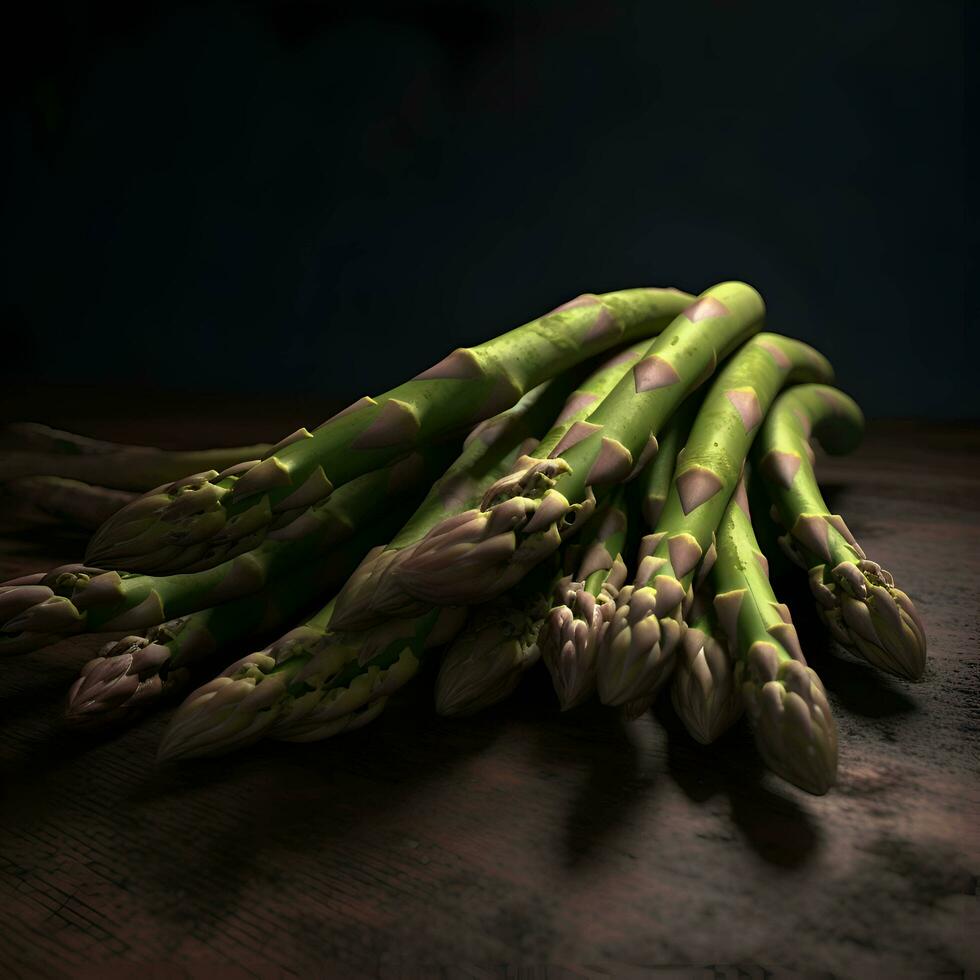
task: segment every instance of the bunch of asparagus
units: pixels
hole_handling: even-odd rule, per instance
[[[22,654],[81,632],[123,632],[86,665],[68,694],[68,718],[79,724],[129,720],[184,693],[161,743],[161,760],[220,754],[267,737],[308,742],[363,726],[429,661],[436,661],[435,706],[442,715],[473,714],[507,697],[538,659],[544,661],[563,711],[595,698],[636,718],[665,690],[693,739],[709,744],[746,713],[765,763],[780,776],[815,794],[835,783],[837,731],[822,683],[806,662],[788,607],[775,596],[755,528],[806,572],[818,614],[838,644],[882,670],[910,679],[923,673],[927,642],[915,606],[824,502],[815,479],[812,439],[832,454],[853,450],[863,431],[861,409],[833,384],[831,364],[811,346],[763,329],[764,303],[752,286],[726,281],[695,297],[674,289],[635,289],[581,297],[475,348],[460,349],[387,394],[360,399],[311,432],[303,428],[275,444],[181,454],[109,444],[27,423],[9,429],[0,482],[44,512],[95,530],[83,561],[0,585],[0,653]],[[212,663],[225,669],[188,694]]]

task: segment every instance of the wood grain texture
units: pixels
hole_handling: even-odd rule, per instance
[[[763,976],[763,969],[852,976],[956,975],[980,968],[977,877],[980,872],[980,680],[980,438],[975,427],[874,424],[863,448],[851,458],[818,461],[831,500],[873,558],[889,568],[917,603],[927,624],[931,658],[924,681],[912,685],[880,676],[828,643],[799,580],[776,588],[793,609],[808,658],[826,683],[842,736],[839,785],[823,799],[806,796],[763,770],[744,724],[707,750],[690,741],[665,700],[634,724],[595,704],[561,715],[540,664],[509,702],[470,720],[439,720],[431,707],[431,675],[422,677],[365,730],[315,745],[264,744],[228,759],[157,769],[152,760],[170,709],[112,736],[69,732],[62,727],[63,696],[79,667],[107,637],[81,638],[0,665],[0,974],[7,976],[406,976],[538,977],[633,976],[656,966],[658,976]],[[174,446],[274,438],[310,421],[286,407],[223,406],[235,423],[186,429],[193,407],[152,427]],[[78,559],[83,541],[53,527],[25,532],[8,512],[0,547],[2,578]],[[146,421],[92,416],[44,419],[101,436],[133,441]]]

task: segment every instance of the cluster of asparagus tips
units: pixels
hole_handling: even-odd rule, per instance
[[[603,607],[612,604],[628,573],[622,556],[627,530],[627,511],[624,491],[620,489],[613,493],[602,511],[584,532],[588,540],[582,544],[582,555],[575,575],[563,577],[555,591],[553,604],[541,626],[538,643],[562,709],[567,710],[580,704],[593,694],[596,684],[597,656],[604,615]]]
[[[837,732],[823,686],[804,658],[788,608],[776,598],[750,516],[744,474],[769,496],[784,552],[807,571],[820,616],[838,642],[876,666],[908,679],[922,676],[926,636],[915,606],[886,570],[868,558],[841,517],[828,511],[815,479],[812,438],[833,454],[855,447],[864,422],[856,403],[831,387],[832,367],[813,347],[762,330],[765,311],[760,295],[745,283],[727,282],[694,297],[668,288],[585,295],[483,345],[459,350],[383,396],[362,398],[313,431],[300,429],[276,445],[184,453],[120,446],[28,424],[7,432],[17,447],[0,464],[0,483],[20,481],[49,511],[83,524],[107,517],[92,538],[86,561],[0,584],[0,654],[25,652],[79,632],[126,631],[86,665],[68,695],[68,718],[82,723],[130,717],[187,685],[196,663],[258,632],[278,631],[319,605],[317,613],[191,693],[175,714],[160,745],[160,760],[216,755],[267,738],[310,742],[364,726],[444,646],[434,694],[440,715],[469,715],[510,695],[529,666],[544,660],[563,711],[591,697],[639,716],[669,680],[674,707],[693,738],[707,745],[747,712],[762,757],[777,774],[811,793],[825,793],[836,779]],[[641,539],[632,580],[623,559],[628,532]],[[442,453],[468,430],[462,451],[448,467]],[[604,356],[588,376],[587,361]]]

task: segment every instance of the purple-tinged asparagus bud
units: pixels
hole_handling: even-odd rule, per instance
[[[748,651],[747,669],[750,676],[743,681],[742,690],[747,712],[753,724],[757,746],[767,765],[780,776],[809,792],[819,795],[826,793],[836,781],[837,755],[837,731],[822,683],[812,670],[795,660],[775,664],[765,648],[773,645],[758,640]]]
[[[377,623],[379,619],[420,615],[428,608],[427,604],[408,595],[400,586],[396,577],[390,574],[392,567],[407,550],[386,550],[382,545],[369,552],[344,586],[337,598],[331,621],[332,627],[337,630],[366,630]]]
[[[262,737],[274,721],[286,693],[287,678],[274,672],[277,662],[270,650],[252,653],[233,664],[216,678],[194,691],[177,710],[162,738],[158,753],[158,761],[163,762],[192,757],[215,755],[250,744]],[[292,633],[305,631],[302,627]]]
[[[810,585],[818,613],[835,640],[877,668],[906,679],[918,679],[924,671],[927,653],[927,644],[924,626],[911,599],[895,585],[891,574],[872,561],[864,559],[856,562],[842,562],[830,570],[821,564],[810,571]]]
[[[437,713],[446,716],[460,716],[474,714],[508,697],[517,686],[524,672],[540,658],[540,651],[536,640],[545,608],[544,602],[526,603],[516,602],[510,594],[476,607],[467,626],[448,649],[442,660],[435,684],[435,700]]]
[[[468,605],[498,596],[522,579],[527,572],[559,547],[564,535],[587,520],[595,510],[595,496],[590,492],[584,501],[572,505],[560,494],[549,488],[541,498],[514,497],[502,500],[485,511],[471,511],[436,526],[420,541],[406,550],[387,572],[409,596],[436,605]]]
[[[718,639],[699,628],[688,628],[680,644],[671,689],[671,700],[678,715],[693,738],[702,744],[710,744],[735,723],[743,712],[742,696],[737,685],[732,661],[726,648]]]
[[[597,674],[599,697],[604,704],[616,705],[651,697],[672,670],[674,654],[685,628],[681,616],[684,589],[677,580],[665,575],[656,575],[651,585],[639,587],[628,585],[619,590],[614,611],[604,624],[601,632]]]
[[[614,613],[616,596],[627,570],[618,556],[597,597],[587,590],[585,582],[563,579],[556,590],[555,603],[542,624],[537,641],[563,711],[577,706],[589,698],[596,689],[597,661],[602,630]]]

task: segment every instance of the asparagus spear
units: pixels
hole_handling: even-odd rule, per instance
[[[387,618],[394,606],[377,586],[387,566],[381,560],[385,554],[399,555],[401,543],[423,533],[426,527],[456,509],[465,508],[478,499],[487,485],[508,469],[527,442],[528,433],[538,426],[544,427],[558,409],[557,398],[566,392],[573,378],[566,376],[549,381],[472,434],[460,457],[445,472],[391,544],[374,549],[364,559],[340,594],[298,631],[288,634],[269,649],[250,655],[195,692],[178,711],[160,749],[162,759],[223,752],[263,737],[284,713],[301,732],[335,731],[340,723],[333,699],[346,690],[342,705],[349,705],[361,695],[376,700],[397,683],[403,683],[416,671],[423,652],[463,624],[460,614],[442,616],[430,606],[413,603],[402,618]],[[350,613],[346,623],[337,615],[345,604]],[[371,606],[372,615],[362,616],[362,606]],[[358,632],[346,629],[349,622],[357,624]],[[339,683],[349,678],[351,690]]]
[[[735,681],[734,663],[713,608],[714,593],[708,581],[696,586],[692,608],[686,617],[687,627],[680,643],[671,682],[671,699],[676,712],[693,738],[706,746],[714,741],[738,720],[744,708],[741,692]]]
[[[93,537],[85,560],[121,568],[154,571],[160,549],[187,548],[188,561],[217,563],[255,545],[253,539],[275,520],[284,523],[301,515],[310,504],[329,495],[337,487],[435,440],[501,412],[539,384],[608,349],[656,333],[691,302],[688,295],[672,289],[638,289],[583,296],[534,321],[476,347],[458,349],[430,369],[377,398],[364,397],[310,433],[301,430],[274,447],[260,462],[241,472],[205,472],[165,486],[108,521]]]
[[[770,585],[763,556],[759,550],[749,514],[744,484],[740,484],[726,509],[717,534],[717,559],[712,572],[716,593],[714,606],[736,660],[735,674],[762,758],[775,773],[814,795],[826,793],[835,781],[837,761],[837,731],[822,684],[814,671],[807,667],[788,608],[777,600]]]
[[[355,480],[309,511],[304,519],[270,535],[258,548],[216,567],[199,572],[165,576],[137,575],[75,565],[60,566],[27,585],[8,585],[0,594],[0,655],[27,652],[68,635],[89,632],[142,629],[255,592],[296,565],[328,555],[331,549],[359,532],[358,543],[375,543],[398,526],[426,483],[443,466],[444,452],[431,450],[424,456],[419,454]]]
[[[323,558],[298,566],[256,593],[150,627],[145,636],[128,636],[106,645],[98,656],[87,663],[69,692],[67,715],[70,721],[84,723],[123,720],[184,689],[191,678],[190,666],[254,634],[280,630],[323,594],[336,590],[364,556],[364,541],[356,536]]]
[[[250,654],[227,669],[222,675],[192,693],[176,713],[161,742],[158,757],[161,761],[221,754],[253,743],[264,736],[294,741],[314,741],[366,723],[379,713],[388,696],[414,676],[427,652],[451,639],[462,625],[466,611],[437,607],[414,619],[388,620],[363,633],[341,633],[330,630],[333,600],[315,616],[261,652]]]
[[[712,537],[741,472],[750,444],[771,402],[782,385],[793,380],[830,380],[833,371],[826,359],[808,345],[765,332],[746,343],[720,373],[705,398],[677,466],[657,532],[644,538],[634,581],[619,591],[614,612],[604,627],[598,675],[599,698],[606,704],[619,704],[652,698],[672,666],[674,652],[683,632],[682,608],[700,560],[710,548]]]
[[[637,472],[657,450],[657,432],[683,398],[711,375],[720,357],[760,328],[764,311],[762,299],[752,287],[742,283],[724,283],[708,290],[651,343],[645,355],[585,420],[571,427],[545,458],[541,452],[522,458],[513,472],[487,490],[481,509],[468,519],[435,527],[396,570],[403,589],[413,596],[433,602],[459,605],[484,600],[507,590],[566,535],[585,521],[596,507],[592,487],[618,483]]]
[[[263,650],[249,654],[231,665],[220,675],[190,694],[171,719],[158,748],[158,762],[198,756],[216,755],[235,747],[250,744],[263,736],[280,707],[279,703],[286,695],[284,672],[276,670],[279,659],[295,668],[306,662],[323,640],[333,609],[332,600],[299,626],[289,631]]]
[[[85,437],[37,423],[13,423],[7,427],[5,442],[14,446],[0,454],[0,483],[23,477],[48,476],[78,480],[118,490],[141,492],[203,470],[225,470],[246,461],[256,461],[264,457],[272,447],[264,443],[247,446],[200,450],[168,451],[153,447],[124,445]]]
[[[624,487],[616,487],[583,532],[586,538],[576,573],[562,578],[554,590],[552,605],[540,627],[537,642],[563,711],[581,704],[594,692],[599,631],[603,616],[602,605],[614,602],[617,591],[626,579],[627,570],[621,554],[625,546],[628,518]]]
[[[390,543],[369,554],[338,596],[332,619],[333,629],[354,630],[367,628],[382,618],[411,616],[426,611],[430,605],[404,593],[398,586],[392,570],[431,527],[444,520],[454,520],[459,512],[477,500],[485,487],[513,464],[514,459],[535,442],[559,412],[568,395],[573,378],[566,374],[543,384],[523,398],[515,405],[472,433],[458,458],[435,483],[419,507]]]
[[[687,440],[695,417],[703,401],[702,393],[696,393],[687,399],[668,421],[661,436],[659,451],[637,481],[643,516],[648,533],[640,542],[638,562],[642,562],[652,541],[657,540],[650,536],[656,529],[668,497],[678,458]],[[638,718],[646,712],[671,673],[672,662],[668,661],[658,680],[644,695],[623,703],[623,713],[627,720]],[[612,601],[602,606],[603,620],[599,626],[600,646],[609,623],[615,613],[618,588]],[[702,571],[714,559],[710,548],[697,575],[701,577]]]
[[[838,643],[873,665],[892,674],[915,680],[924,672],[927,645],[923,624],[909,596],[895,585],[893,575],[868,558],[840,516],[831,514],[823,499],[814,474],[810,436],[816,437],[827,451],[835,454],[851,451],[863,433],[863,416],[857,404],[842,392],[820,385],[803,385],[786,391],[776,402],[763,425],[753,456],[782,523],[790,532],[781,540],[791,558],[808,571],[818,613]]]
[[[560,561],[543,562],[516,586],[503,595],[473,608],[465,627],[443,656],[435,684],[436,713],[445,716],[460,716],[474,714],[506,698],[515,690],[523,674],[541,658],[538,637],[549,608],[550,597],[562,572]]]
[[[0,486],[4,494],[22,501],[28,501],[35,512],[63,521],[84,529],[93,529],[136,497],[133,493],[90,484],[56,476],[31,476],[22,477]]]

